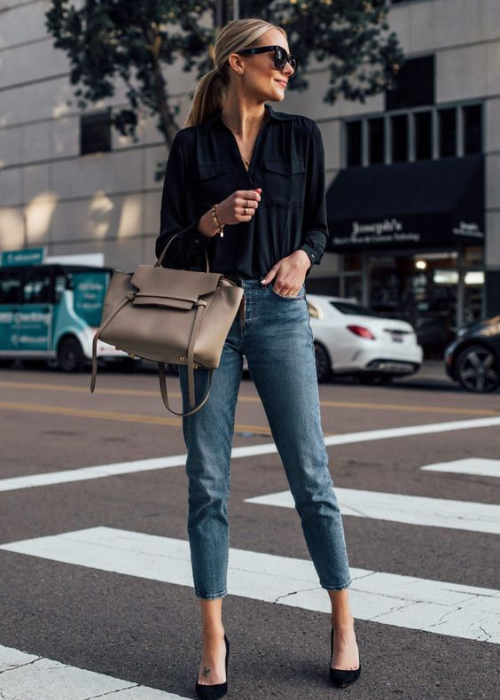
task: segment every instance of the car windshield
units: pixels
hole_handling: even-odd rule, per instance
[[[379,314],[365,307],[358,304],[352,302],[342,301],[331,301],[330,304],[336,309],[342,313],[348,315],[352,315],[372,317],[379,317]]]

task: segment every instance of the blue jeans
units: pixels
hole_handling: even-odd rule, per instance
[[[242,373],[243,354],[247,359],[249,370],[265,410],[274,440],[283,464],[310,555],[323,588],[333,590],[345,589],[351,582],[342,519],[328,467],[328,454],[323,439],[313,340],[304,286],[296,297],[283,297],[274,290],[271,283],[264,287],[258,279],[242,280],[245,296],[245,318],[242,323],[239,313],[233,323],[225,343],[219,367],[214,371],[210,396],[205,406],[193,415],[183,419],[183,432],[187,450],[186,471],[189,485],[188,506],[188,528],[195,593],[199,598],[212,599],[227,596],[227,574],[229,543],[227,501],[230,491],[230,464],[236,405]],[[205,393],[209,370],[199,369],[195,371],[197,403]],[[188,411],[186,366],[180,366],[180,376],[184,410]]]

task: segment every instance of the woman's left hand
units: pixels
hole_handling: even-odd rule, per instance
[[[277,262],[269,271],[261,281],[262,284],[267,284],[276,278],[276,281],[273,287],[276,292],[284,296],[297,296],[304,283],[307,270],[309,269],[311,262],[307,254],[302,250],[298,250]]]

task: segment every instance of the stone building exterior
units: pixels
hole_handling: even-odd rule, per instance
[[[317,63],[310,68],[308,95],[289,92],[282,103],[273,103],[273,108],[314,118],[322,130],[326,156],[327,198],[331,239],[328,253],[308,278],[309,290],[355,297],[385,314],[401,315],[420,325],[444,324],[451,329],[481,316],[500,313],[500,3],[495,0],[402,0],[393,4],[389,19],[408,58],[399,89],[392,95],[378,95],[361,104],[340,100],[332,106],[322,102],[328,79],[328,68]],[[158,233],[161,183],[154,179],[156,167],[168,154],[153,119],[140,120],[137,143],[111,130],[98,151],[107,110],[127,104],[121,88],[113,98],[82,112],[76,106],[65,53],[55,49],[45,27],[46,0],[0,0],[0,247],[2,251],[44,246],[48,256],[102,252],[106,265],[127,269],[154,259],[154,242]],[[180,105],[179,125],[186,117],[195,76],[182,72],[179,67],[168,67],[168,82],[172,103]]]

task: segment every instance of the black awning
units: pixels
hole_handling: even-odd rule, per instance
[[[328,189],[326,196],[330,237],[326,249],[332,251],[349,251],[365,249],[381,249],[455,247],[461,244],[482,246],[484,242],[484,159],[482,154],[457,158],[352,168],[341,171]]]

